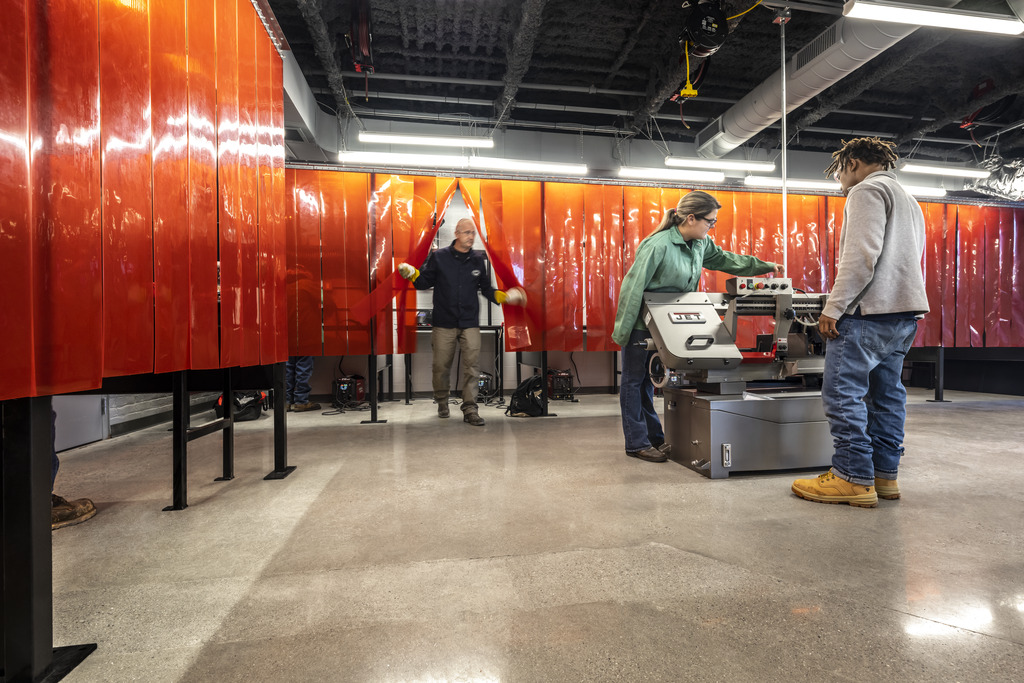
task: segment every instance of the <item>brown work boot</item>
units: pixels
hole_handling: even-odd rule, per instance
[[[847,503],[852,506],[863,507],[876,507],[878,498],[874,486],[865,486],[849,482],[835,476],[831,470],[813,479],[798,479],[793,482],[791,489],[799,497],[816,502],[834,504]]]
[[[464,422],[465,422],[473,426],[483,426],[485,423],[484,419],[476,412],[468,412],[464,414]]]
[[[448,418],[450,414],[449,403],[445,400],[437,403],[437,410],[439,418]]]
[[[51,531],[64,527],[81,523],[93,517],[97,511],[92,500],[85,498],[69,501],[58,495],[51,494]]]
[[[896,479],[890,480],[875,477],[875,487],[878,497],[884,499],[899,499],[901,496],[898,484]]]
[[[668,455],[657,448],[649,447],[639,451],[626,451],[626,455],[632,457],[651,462],[664,462],[668,460]]]
[[[293,412],[301,412],[312,411],[321,409],[321,405],[318,403],[308,401],[304,403],[293,404],[291,408]]]

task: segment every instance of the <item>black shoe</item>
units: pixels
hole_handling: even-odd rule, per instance
[[[483,418],[481,418],[479,414],[475,412],[465,413],[464,418],[464,422],[468,423],[473,426],[482,426],[486,423]]]
[[[446,400],[445,402],[439,402],[437,410],[439,418],[448,418],[450,414],[449,406]]]
[[[659,450],[651,447],[638,451],[626,451],[627,456],[633,457],[650,462],[664,462],[668,460],[668,456]]]

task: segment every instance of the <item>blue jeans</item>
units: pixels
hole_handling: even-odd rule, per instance
[[[856,484],[874,486],[874,478],[896,480],[903,449],[906,392],[901,381],[903,361],[916,336],[917,322],[913,318],[878,321],[844,316],[837,323],[839,337],[827,344],[822,393],[824,407],[834,441],[833,471],[838,477]]]
[[[286,395],[286,402],[293,404],[303,404],[308,402],[311,389],[309,381],[311,377],[313,368],[313,356],[295,356],[288,359],[285,369]]]
[[[654,388],[648,373],[648,362],[654,352],[637,346],[635,342],[644,341],[650,337],[646,330],[633,330],[628,343],[621,351],[621,383],[619,393],[622,424],[625,438],[625,450],[632,452],[658,446],[664,443],[664,432],[654,405]]]

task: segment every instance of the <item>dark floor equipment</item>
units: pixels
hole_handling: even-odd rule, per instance
[[[269,410],[271,403],[270,395],[267,391],[259,390],[239,390],[233,392],[233,420],[237,422],[255,420],[261,416],[264,410]],[[214,407],[215,413],[218,418],[224,417],[224,409],[223,404],[224,396],[222,393],[218,398]]]
[[[365,381],[363,377],[358,375],[350,375],[334,380],[333,385],[333,402],[336,406],[341,407],[351,406],[365,401]]]
[[[550,400],[571,400],[573,396],[573,382],[572,373],[568,370],[561,370],[549,369],[547,374],[548,386],[548,396]]]

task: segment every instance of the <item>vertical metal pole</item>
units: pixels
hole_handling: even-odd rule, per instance
[[[222,432],[222,476],[215,481],[228,481],[234,479],[233,470],[233,419],[233,399],[232,376],[231,368],[225,368],[223,372],[224,418],[228,421]]]
[[[288,466],[287,461],[286,391],[285,384],[285,363],[281,362],[273,365],[274,405],[274,453],[275,469],[263,478],[266,480],[283,479],[296,469],[296,466]]]
[[[386,367],[388,379],[387,386],[388,387],[387,394],[387,401],[394,401],[394,381],[393,375],[394,361],[393,354],[387,354],[387,367]]]
[[[782,188],[782,243],[783,249],[782,260],[788,276],[788,252],[787,247],[788,237],[787,164],[788,135],[787,130],[787,101],[786,76],[786,49],[785,28],[789,15],[789,8],[778,9],[776,16],[780,26],[781,60],[781,162]]]
[[[405,405],[411,405],[412,381],[412,369],[411,371],[412,354],[405,353],[404,357],[405,371]]]
[[[181,510],[187,508],[187,453],[189,418],[187,382],[187,376],[185,371],[173,372],[172,415],[173,450],[172,459],[172,505],[163,508],[164,511]],[[230,396],[224,396],[224,402],[230,401]]]
[[[52,445],[51,397],[13,399],[2,403],[2,472],[3,552],[3,669],[6,681],[37,681],[51,663],[53,652],[52,613],[52,556],[50,514],[51,509]]]
[[[929,402],[951,402],[943,398],[944,384],[944,346],[938,346],[937,350],[934,374],[933,376],[935,385],[934,395],[934,399],[929,400]]]
[[[503,403],[504,395],[503,387],[504,363],[504,324],[497,326],[496,333],[496,346],[497,366],[495,371],[499,399]]]

